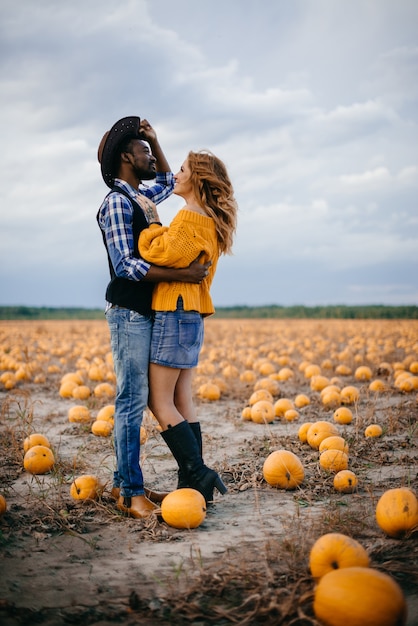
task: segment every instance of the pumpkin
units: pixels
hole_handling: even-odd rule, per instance
[[[245,406],[241,413],[241,416],[244,421],[251,421],[251,407],[249,406]]]
[[[312,422],[304,422],[299,428],[298,433],[298,437],[301,442],[306,443],[307,441],[307,433],[309,429],[312,424]]]
[[[196,528],[202,524],[206,516],[206,503],[202,494],[197,490],[190,488],[182,488],[174,491],[165,496],[161,504],[161,514],[164,521],[170,526],[180,529],[189,529]]]
[[[74,399],[81,400],[86,400],[90,397],[91,393],[90,389],[88,386],[84,385],[77,385],[73,390],[72,395]]]
[[[64,398],[72,398],[73,396],[73,390],[78,386],[77,383],[72,380],[66,380],[65,382],[61,383],[59,391],[59,395]]]
[[[261,400],[266,400],[272,403],[273,403],[274,399],[272,394],[271,394],[269,390],[265,389],[257,389],[259,390],[253,392],[250,397],[249,400],[248,404],[251,406],[257,402]]]
[[[313,423],[308,430],[307,435],[307,441],[310,446],[314,448],[318,449],[321,442],[326,438],[332,435],[339,435],[338,431],[335,425],[329,422],[322,420],[320,420]]]
[[[327,471],[332,472],[338,472],[347,469],[348,465],[348,455],[344,452],[340,450],[329,449],[321,453],[319,461],[321,468]]]
[[[254,383],[257,377],[254,371],[250,370],[246,370],[240,374],[240,380],[243,382]]]
[[[308,364],[304,370],[304,374],[306,378],[310,379],[314,376],[320,375],[321,373],[321,369],[319,365],[313,364]]]
[[[340,392],[334,389],[332,389],[321,395],[321,399],[324,406],[331,409],[335,409],[341,405],[341,399]]]
[[[287,367],[285,367],[280,369],[277,375],[278,380],[281,381],[286,381],[294,377],[294,373],[293,370]]]
[[[71,407],[68,412],[68,418],[69,422],[74,423],[89,423],[91,420],[91,415],[89,410],[86,406],[80,405],[76,405],[78,406]]]
[[[203,399],[211,401],[216,401],[220,399],[221,395],[221,391],[218,385],[211,383],[205,383],[199,387],[198,392],[199,396]]]
[[[5,497],[1,494],[0,495],[0,516],[2,516],[7,510],[7,502]]]
[[[25,453],[23,463],[25,470],[35,475],[44,474],[50,471],[54,465],[55,461],[54,455],[52,451],[49,447],[42,445],[33,446]]]
[[[359,391],[356,387],[352,386],[345,386],[341,391],[340,395],[342,404],[353,404],[359,400]]]
[[[266,459],[263,465],[263,476],[268,484],[276,488],[280,488],[289,490],[297,487],[304,481],[304,469],[301,461],[295,454],[287,450],[275,450]]]
[[[96,418],[96,420],[100,420],[114,422],[115,406],[114,404],[110,404],[101,408],[98,412]]]
[[[275,373],[277,369],[275,365],[270,361],[264,361],[259,367],[259,373],[263,376],[268,376],[271,374]]]
[[[352,373],[352,369],[348,366],[344,364],[341,364],[336,367],[336,374],[340,376],[350,376]]]
[[[350,493],[354,492],[358,484],[358,480],[356,474],[350,470],[346,469],[340,471],[335,474],[333,481],[333,485],[335,490],[342,493]]]
[[[313,607],[316,618],[326,626],[402,626],[406,623],[407,607],[404,595],[400,587],[393,578],[377,570],[367,567],[346,567],[329,572],[322,577],[315,589]]]
[[[349,424],[351,423],[353,419],[353,415],[351,410],[347,407],[341,407],[334,411],[333,418],[336,423],[343,424]]]
[[[290,409],[284,412],[284,419],[289,422],[291,422],[297,420],[299,417],[299,412],[294,409]]]
[[[68,381],[74,382],[77,386],[82,385],[84,384],[84,380],[82,376],[79,372],[70,372],[64,375],[63,375],[60,381],[61,385],[62,384]]]
[[[367,437],[379,437],[383,434],[383,430],[381,426],[377,424],[372,424],[368,426],[367,426],[363,434]]]
[[[275,415],[273,405],[271,402],[265,400],[261,400],[252,405],[251,410],[251,420],[256,423],[271,423],[275,419]]]
[[[51,447],[50,443],[47,437],[39,433],[34,433],[25,438],[23,445],[24,452],[26,452],[32,447],[36,445],[42,445],[49,448]]]
[[[355,379],[359,381],[368,381],[371,379],[372,375],[372,371],[369,367],[365,366],[360,366],[355,370],[354,375]]]
[[[259,391],[257,390],[263,389],[267,390],[274,396],[280,396],[280,387],[278,382],[272,378],[268,377],[269,378],[263,378],[257,381],[254,387],[254,391]]]
[[[327,533],[318,538],[311,549],[309,557],[309,566],[312,576],[317,579],[329,572],[336,569],[356,566],[365,567],[369,567],[369,557],[366,551],[362,545],[354,539],[346,535],[339,533]]]
[[[222,375],[226,378],[238,378],[239,374],[239,370],[234,366],[229,364],[225,366],[222,370]]]
[[[101,398],[110,397],[115,395],[115,389],[113,385],[107,382],[102,382],[98,384],[97,384],[94,389],[94,394],[96,397]]]
[[[91,424],[91,431],[94,435],[104,437],[110,436],[113,430],[113,425],[110,421],[106,420],[96,420]]]
[[[377,393],[379,392],[383,392],[388,391],[389,388],[385,382],[379,379],[374,379],[369,385],[369,390]]]
[[[78,500],[96,500],[100,494],[102,488],[97,477],[93,475],[89,475],[85,474],[75,478],[70,487],[70,494],[73,499]]]
[[[311,390],[315,391],[320,392],[328,386],[329,386],[329,380],[327,377],[320,375],[315,375],[310,378],[310,386]]]
[[[294,404],[296,408],[302,408],[309,405],[310,404],[310,400],[308,396],[304,394],[299,394],[295,397]]]
[[[274,404],[274,408],[275,416],[278,417],[284,417],[285,412],[294,408],[293,402],[290,399],[286,398],[279,398]]]
[[[335,450],[340,450],[348,454],[349,450],[349,446],[343,437],[338,436],[334,435],[329,437],[328,437],[321,442],[319,446],[319,452],[323,452],[323,451],[332,449]]]
[[[377,504],[375,513],[377,524],[388,536],[396,538],[400,537],[418,528],[418,501],[416,496],[412,490],[405,487],[390,489],[383,493]]]

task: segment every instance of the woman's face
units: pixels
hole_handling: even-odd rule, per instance
[[[191,175],[191,171],[187,159],[186,159],[180,168],[179,172],[174,176],[175,182],[174,193],[181,196],[185,198],[187,196],[192,192],[192,187],[190,179]]]

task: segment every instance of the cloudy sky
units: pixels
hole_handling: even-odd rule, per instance
[[[239,225],[232,257],[222,257],[212,291],[216,306],[280,304],[418,304],[418,2],[414,0],[75,0],[2,0],[0,6],[0,178],[0,305],[102,307],[108,275],[107,260],[95,216],[106,191],[97,160],[97,146],[104,132],[118,119],[130,114],[148,118],[156,129],[174,172],[191,149],[209,148],[227,163],[239,203]],[[182,204],[175,195],[160,206],[160,215],[167,224]]]

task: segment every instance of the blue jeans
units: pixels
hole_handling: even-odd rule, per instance
[[[152,317],[144,316],[134,311],[119,307],[112,307],[105,313],[110,331],[112,353],[116,378],[115,421],[114,430],[114,438],[116,461],[116,470],[114,474],[113,486],[121,488],[121,495],[128,497],[144,494],[143,474],[140,465],[140,429],[143,417],[143,412],[147,406],[149,393],[148,382],[148,374],[152,325]]]

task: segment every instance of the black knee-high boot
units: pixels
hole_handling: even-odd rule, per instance
[[[203,495],[207,503],[213,500],[213,492],[215,488],[222,494],[226,493],[227,489],[216,471],[204,465],[196,439],[188,421],[184,421],[179,424],[164,431],[161,434],[177,462],[179,467],[188,478],[188,486],[197,490]]]
[[[200,453],[201,458],[203,459],[203,447],[202,438],[201,427],[199,422],[189,422],[190,427],[194,435],[198,445]],[[177,489],[184,488],[189,486],[188,479],[183,469],[179,468],[178,473],[178,480]]]

